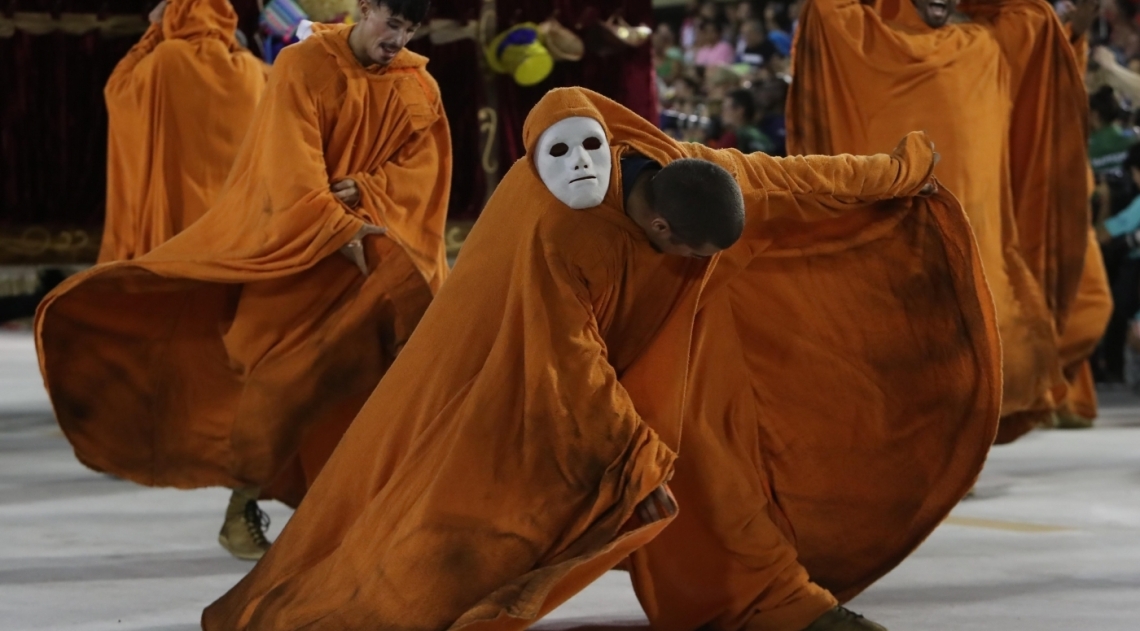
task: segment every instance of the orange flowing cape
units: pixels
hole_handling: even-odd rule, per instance
[[[789,150],[796,153],[870,152],[887,146],[908,130],[926,129],[940,154],[939,179],[960,199],[973,227],[997,310],[1003,348],[1003,431],[1010,440],[1049,416],[1065,388],[1058,352],[1058,337],[1064,333],[1084,264],[1089,217],[1085,179],[1087,164],[1087,99],[1072,47],[1051,6],[1042,0],[1003,0],[962,5],[972,22],[931,29],[922,22],[910,0],[884,0],[878,9],[852,0],[810,0],[803,9],[793,56],[793,83],[789,97]]]
[[[723,345],[742,344],[721,304],[739,281],[764,307],[738,316],[774,336],[742,342],[774,365],[792,361],[780,332],[798,348],[812,348],[804,323],[789,328],[790,307],[820,307],[803,315],[833,338],[852,335],[835,350],[867,352],[864,358],[833,357],[774,384],[791,388],[787,412],[813,413],[805,399],[811,379],[833,369],[840,392],[811,391],[816,399],[837,396],[866,412],[837,405],[847,414],[815,419],[779,418],[792,433],[801,422],[838,440],[801,464],[802,492],[844,475],[861,481],[854,493],[883,480],[837,469],[828,458],[847,464],[843,443],[887,435],[904,445],[892,445],[893,489],[873,489],[862,523],[875,520],[880,497],[944,487],[931,498],[911,496],[911,528],[920,531],[945,513],[943,496],[965,494],[993,436],[998,410],[997,339],[988,297],[964,215],[949,195],[903,200],[928,182],[933,161],[928,140],[913,134],[894,156],[779,159],[677,143],[627,109],[584,88],[552,90],[531,111],[524,130],[527,148],[554,122],[573,115],[595,118],[606,128],[615,162],[608,193],[601,207],[569,210],[549,194],[528,157],[514,165],[482,212],[451,275],[397,361],[353,423],[311,491],[270,551],[249,576],[203,613],[205,629],[524,629],[660,532],[670,518],[645,525],[631,517],[638,502],[676,473],[671,485],[702,487],[709,496],[682,499],[679,520],[747,485],[769,468],[762,459],[703,463],[717,472],[711,481],[689,476],[684,463],[711,455],[694,423],[722,427],[742,419],[744,436],[756,436],[756,418],[715,415],[717,406],[756,396],[735,371],[750,372],[735,348],[722,356]],[[623,211],[619,159],[632,152],[664,164],[686,156],[714,160],[734,172],[744,191],[749,221],[745,238],[722,257],[710,277],[704,261],[658,255]],[[638,594],[656,624],[672,629],[651,589],[656,569],[637,562]],[[724,586],[723,576],[683,576],[689,590],[676,597],[693,604],[696,593]],[[943,378],[908,392],[918,377],[879,393],[880,378],[932,372]],[[894,368],[897,345],[916,343],[907,358],[944,350],[930,371],[918,360]],[[852,285],[836,295],[796,292],[797,282],[813,288],[816,278],[837,277],[820,290],[834,291],[843,267]],[[793,506],[822,512],[831,497],[794,498]],[[841,518],[856,514],[862,497],[852,494],[837,505]],[[750,531],[722,532],[748,547]],[[888,320],[868,321],[861,310],[872,306]],[[955,449],[966,450],[952,466],[943,466]],[[851,318],[830,328],[821,325],[831,317]],[[820,357],[801,353],[797,369]],[[947,435],[973,438],[934,445]],[[890,536],[901,540],[921,536],[908,531]],[[742,504],[726,510],[765,509]],[[956,414],[970,407],[969,423]],[[874,285],[904,279],[899,287]],[[910,424],[889,428],[900,417]]]
[[[138,258],[171,238],[205,214],[220,193],[251,121],[265,84],[265,65],[236,42],[234,35],[238,20],[228,0],[170,0],[161,23],[152,24],[143,37],[117,65],[104,90],[109,119],[106,221],[98,262]]]
[[[100,265],[63,283],[41,303],[35,322],[40,365],[60,425],[84,465],[144,484],[181,487],[270,485],[284,472],[307,441],[318,438],[322,449],[270,495],[295,504],[344,429],[367,398],[445,276],[447,267],[443,237],[451,168],[450,140],[437,88],[425,70],[426,58],[402,52],[386,70],[364,69],[346,44],[349,27],[324,30],[282,52],[226,187],[210,212],[182,233],[138,260]],[[367,238],[368,277],[337,251],[366,223],[387,227],[386,236]],[[354,178],[363,198],[358,208],[349,208],[330,192],[330,181]]]
[[[673,524],[632,558],[634,584],[655,630],[686,631],[709,624],[724,629],[799,631],[837,602],[849,600],[899,563],[930,534],[974,484],[996,434],[1001,402],[1000,345],[994,309],[971,228],[959,202],[945,190],[931,197],[914,197],[934,167],[930,140],[923,134],[909,134],[892,155],[772,158],[691,147],[690,152],[735,170],[744,192],[749,220],[742,241],[723,254],[704,292],[697,318],[689,400],[672,489],[682,509]]]

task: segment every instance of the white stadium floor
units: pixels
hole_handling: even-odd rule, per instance
[[[1095,430],[1039,431],[1010,446],[996,448],[978,487],[978,496],[961,504],[918,552],[849,606],[894,631],[1135,631],[1140,629],[1140,399],[1118,390],[1102,394],[1103,415]],[[0,630],[111,631],[189,631],[197,628],[200,610],[236,582],[251,565],[230,558],[215,541],[228,494],[224,489],[184,491],[145,488],[93,473],[76,462],[53,420],[38,372],[31,336],[25,332],[1,332],[0,337]],[[637,627],[646,624],[625,574],[612,572],[539,624],[546,629],[603,626]],[[272,502],[264,506],[274,519],[271,536],[277,533],[290,511]]]

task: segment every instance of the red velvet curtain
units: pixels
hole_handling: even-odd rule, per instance
[[[41,253],[37,243],[14,244],[12,240],[34,226],[33,240],[68,229],[91,231],[87,238],[98,248],[98,232],[102,221],[105,185],[106,115],[102,95],[104,83],[119,59],[133,44],[137,37],[104,38],[96,30],[79,36],[57,32],[33,36],[18,29],[12,37],[0,38],[0,128],[0,229],[5,237],[0,248],[0,261],[21,262],[21,258],[60,255],[68,259],[67,248],[51,247]],[[143,0],[109,0],[105,2],[16,0],[7,4],[3,13],[10,16],[17,12],[64,13],[141,14],[146,8]]]
[[[441,45],[432,45],[428,36],[412,42],[409,48],[429,58],[428,70],[440,86],[441,94],[449,125],[453,149],[453,170],[449,214],[449,220],[473,220],[478,216],[487,194],[486,180],[482,166],[481,149],[481,134],[478,116],[479,109],[485,106],[486,101],[479,73],[478,55],[482,54],[475,40],[463,40]],[[434,0],[431,18],[455,20],[462,24],[478,19],[482,0]]]
[[[97,252],[104,215],[107,123],[102,90],[114,67],[142,34],[108,37],[94,30],[78,36],[57,31],[35,36],[18,29],[12,37],[0,37],[0,120],[0,263],[77,262],[92,260]],[[10,0],[1,9],[7,17],[19,12],[44,13],[58,17],[65,13],[96,14],[103,17],[130,15],[145,17],[157,0]],[[258,0],[232,0],[241,18],[241,25],[250,35],[256,27]]]

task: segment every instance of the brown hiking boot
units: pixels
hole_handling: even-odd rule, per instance
[[[224,522],[218,538],[220,545],[238,559],[257,561],[269,550],[270,543],[265,534],[265,530],[270,524],[269,516],[259,508],[256,499],[258,493],[257,489],[238,489],[233,491],[226,513]]]
[[[862,616],[854,613],[842,606],[838,606],[826,612],[803,631],[888,631],[884,627],[868,620]]]

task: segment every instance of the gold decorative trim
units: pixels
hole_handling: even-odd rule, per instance
[[[482,141],[483,147],[481,165],[485,173],[491,175],[497,175],[499,168],[498,158],[495,154],[498,122],[498,116],[496,111],[489,107],[484,107],[478,110],[478,119],[480,132],[483,136]]]
[[[122,37],[143,34],[150,24],[142,15],[115,15],[100,19],[98,15],[93,13],[63,13],[56,17],[48,13],[16,12],[10,17],[0,14],[0,38],[12,38],[18,30],[33,35],[43,35],[58,31],[72,35],[81,35],[93,31],[99,31],[103,37]]]
[[[474,223],[471,221],[454,221],[447,224],[444,238],[447,255],[449,259],[453,259],[457,256],[469,233]]]
[[[98,254],[102,234],[94,234],[82,229],[70,229],[54,230],[44,226],[27,226],[10,229],[0,228],[0,264],[43,262],[94,262]]]

